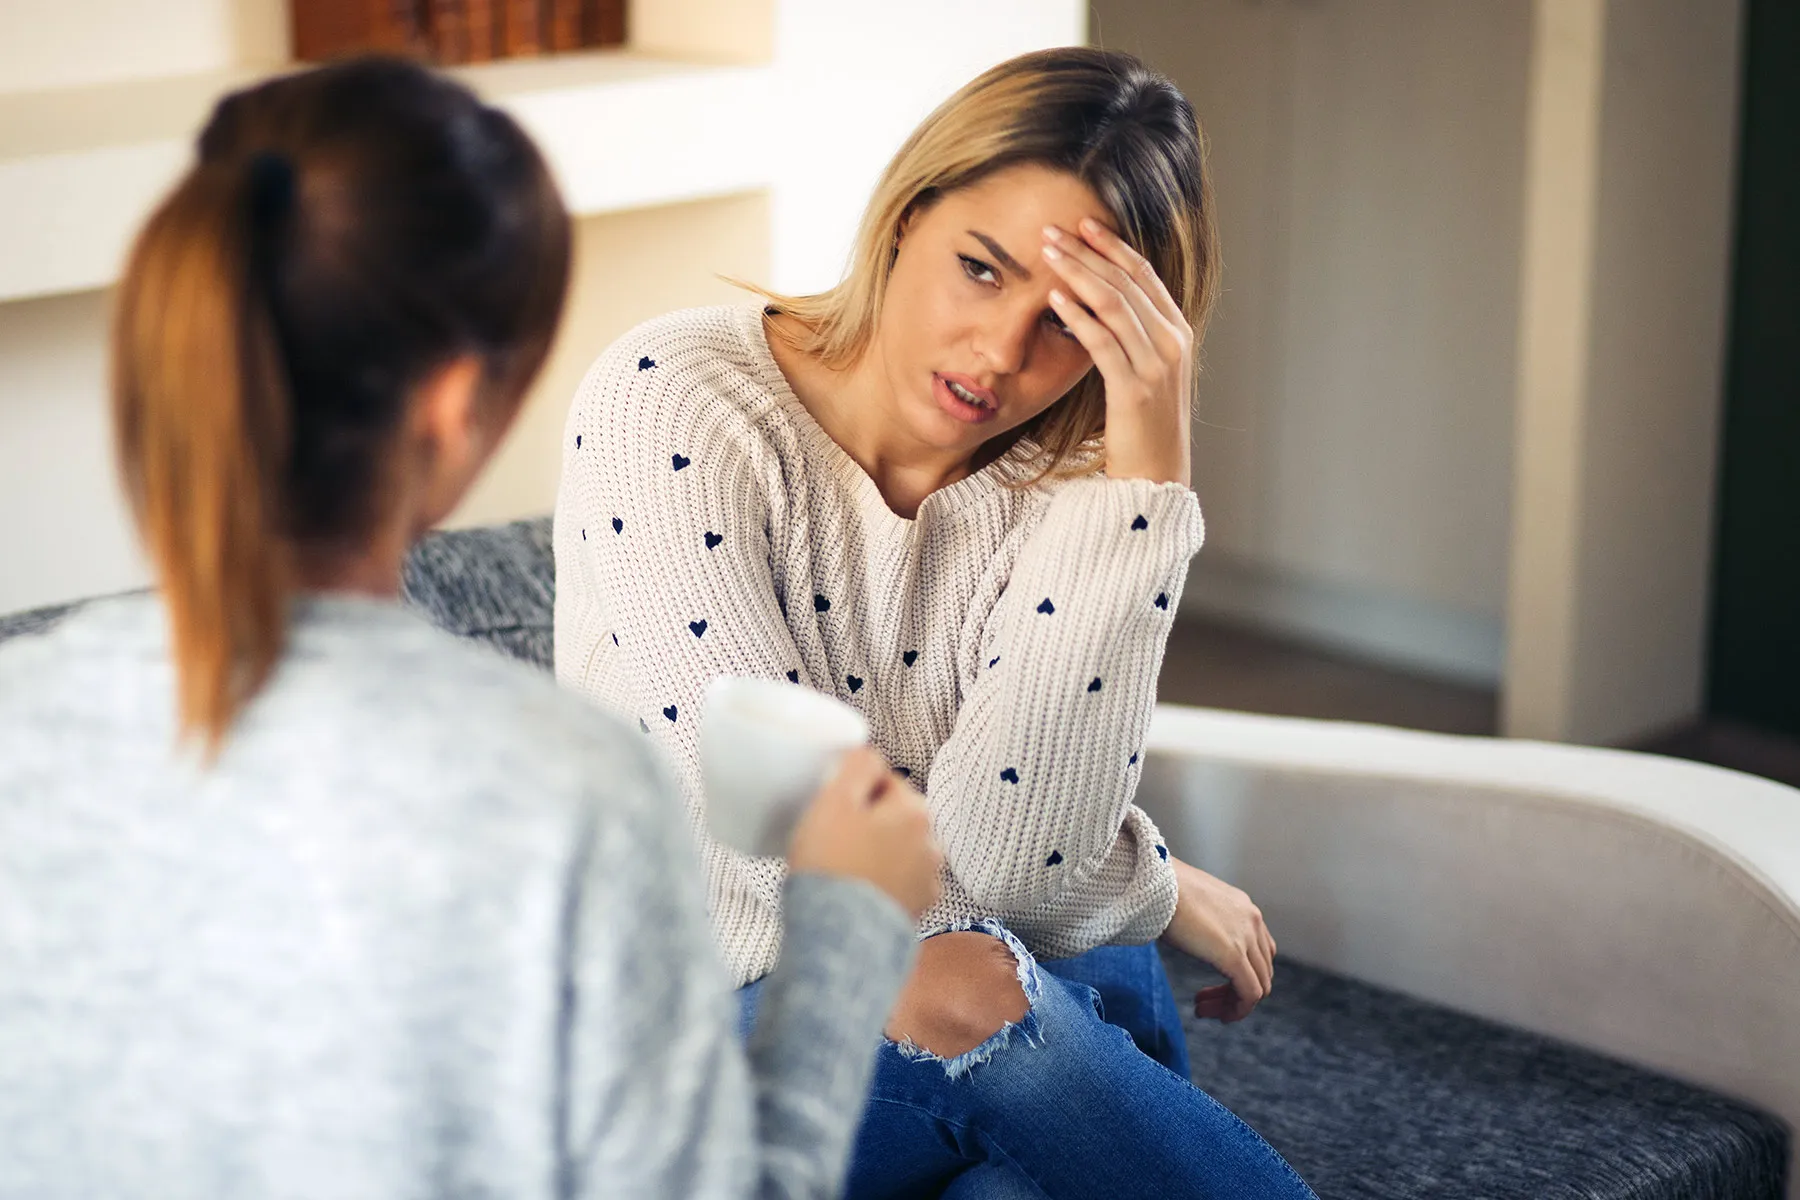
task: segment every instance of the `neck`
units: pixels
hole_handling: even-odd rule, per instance
[[[347,593],[391,600],[400,596],[403,563],[410,539],[396,529],[355,548],[322,548],[300,552],[296,565],[296,581],[299,591]]]
[[[776,335],[768,339],[777,364],[797,397],[819,425],[874,482],[891,511],[911,519],[928,495],[971,474],[977,468],[976,451],[948,450],[920,442],[908,432],[900,419],[897,392],[878,345],[871,345],[854,363],[842,369],[829,369]],[[790,317],[767,318],[771,323],[791,321]]]

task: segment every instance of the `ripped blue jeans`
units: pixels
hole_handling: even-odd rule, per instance
[[[1179,1009],[1154,946],[1104,947],[1075,958],[1038,963],[1002,926],[990,921],[974,926],[1005,941],[1019,961],[1028,1014],[971,1052],[949,1061],[888,1040],[879,1048],[869,1104],[859,1128],[845,1194],[853,1200],[938,1196],[955,1198],[1156,1196],[1256,1200],[1317,1200],[1291,1167],[1253,1130],[1190,1082]],[[745,1036],[754,1019],[757,983],[740,990]]]

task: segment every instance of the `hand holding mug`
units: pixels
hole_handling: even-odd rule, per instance
[[[821,791],[796,828],[787,854],[790,870],[861,879],[881,889],[915,918],[939,898],[942,856],[931,835],[929,817],[923,798],[889,769],[877,751],[865,747],[847,754],[832,781]]]

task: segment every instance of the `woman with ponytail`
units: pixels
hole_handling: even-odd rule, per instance
[[[850,759],[795,833],[786,898],[789,946],[766,991],[756,1037],[741,1049],[729,979],[711,944],[700,872],[673,787],[638,735],[529,670],[435,632],[396,604],[407,546],[452,509],[498,442],[546,354],[566,291],[570,224],[542,159],[515,123],[456,84],[399,61],[362,60],[280,78],[224,99],[200,136],[197,160],[141,231],[117,297],[113,391],[118,460],[158,590],[91,606],[48,635],[0,649],[0,1197],[824,1195],[838,1188],[882,1021],[910,964],[912,920],[936,897],[938,864],[921,801],[871,754]]]

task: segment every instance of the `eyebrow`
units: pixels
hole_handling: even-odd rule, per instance
[[[1028,280],[1032,278],[1031,272],[1015,259],[995,241],[986,234],[973,230],[967,230],[968,235],[981,242],[1003,267],[1023,280]]]

